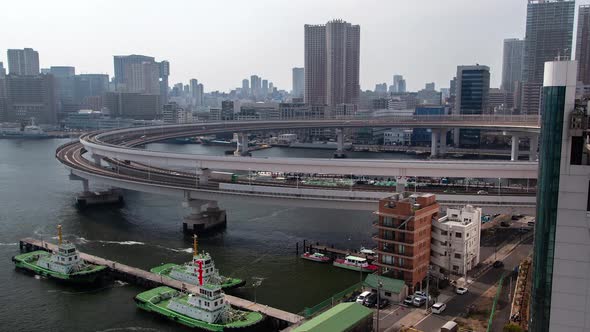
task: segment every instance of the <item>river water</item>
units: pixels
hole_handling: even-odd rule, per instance
[[[95,209],[79,212],[73,205],[75,194],[82,189],[81,182],[68,180],[68,171],[54,159],[55,148],[68,140],[0,140],[0,278],[0,292],[3,304],[0,308],[0,331],[168,331],[180,329],[177,325],[136,309],[132,298],[144,289],[132,285],[117,282],[102,289],[85,290],[34,277],[15,270],[10,258],[18,252],[18,239],[30,236],[55,242],[56,225],[62,223],[66,239],[76,243],[82,251],[145,269],[167,262],[182,263],[191,259],[191,240],[184,237],[181,231],[181,218],[189,213],[178,200],[162,196],[126,191],[124,207]],[[331,244],[343,248],[357,249],[361,246],[372,246],[371,240],[373,216],[371,212],[254,205],[235,199],[219,201],[221,207],[227,210],[228,222],[226,231],[200,239],[200,249],[210,252],[222,274],[247,279],[247,285],[234,293],[239,296],[293,312],[298,312],[359,281],[359,273],[301,260],[295,254],[295,243],[305,239]],[[254,156],[330,157],[333,151],[274,148],[255,152]],[[222,154],[226,147],[191,145],[153,144],[148,148],[184,152]],[[352,157],[375,158],[411,158],[403,154],[354,153]],[[263,280],[256,290],[252,285],[252,280]]]

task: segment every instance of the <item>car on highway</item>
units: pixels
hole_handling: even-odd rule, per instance
[[[446,308],[446,304],[441,302],[436,302],[438,303],[433,304],[431,308],[432,313],[435,314],[441,314]]]
[[[478,192],[477,190],[477,195],[487,195],[488,193],[487,191],[483,190],[479,190]]]
[[[403,300],[403,304],[408,306],[413,305],[413,296],[408,296]]]
[[[369,291],[364,291],[366,292],[362,292],[356,299],[356,302],[359,303],[363,304],[364,300],[372,293]]]
[[[455,291],[457,294],[462,295],[468,292],[468,289],[464,287],[457,287]]]
[[[500,268],[504,266],[504,263],[501,261],[497,260],[493,263],[493,267],[496,268]]]

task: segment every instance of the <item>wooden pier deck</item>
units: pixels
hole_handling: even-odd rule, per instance
[[[180,281],[156,274],[134,267],[96,256],[80,252],[80,257],[87,262],[94,264],[107,266],[112,273],[116,276],[124,277],[125,280],[136,280],[141,285],[152,287],[163,285],[181,290],[184,289],[198,292],[198,286],[187,284]],[[264,314],[267,316],[287,322],[291,324],[295,324],[303,320],[304,317],[292,313],[237,297],[225,294],[226,301],[235,307],[251,311],[256,311]],[[53,251],[57,249],[57,245],[43,241],[31,238],[25,238],[20,240],[20,247],[39,250]]]
[[[342,258],[348,255],[352,255],[358,257],[362,257],[372,261],[376,258],[373,255],[361,253],[360,251],[354,250],[345,250],[336,248],[329,246],[318,244],[309,243],[309,244],[304,243],[304,251],[313,252],[317,252],[325,254],[330,256],[333,258],[338,257]]]

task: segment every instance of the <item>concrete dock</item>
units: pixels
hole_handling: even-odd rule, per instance
[[[370,261],[372,261],[376,258],[373,255],[361,253],[360,251],[354,250],[345,250],[332,247],[334,246],[322,245],[318,243],[315,244],[304,241],[303,244],[303,252],[318,252],[328,256],[333,259],[338,258],[344,258],[345,256],[352,255],[357,257],[361,257],[365,258]]]
[[[134,283],[144,287],[155,287],[163,285],[174,288],[179,290],[198,291],[198,287],[176,280],[127,265],[92,255],[80,252],[80,257],[87,262],[94,264],[107,266],[114,278]],[[295,324],[303,320],[304,317],[275,308],[226,294],[225,297],[226,301],[236,308],[259,312],[267,316],[283,322],[279,328],[285,328],[289,324]],[[43,241],[31,238],[23,238],[19,243],[21,251],[27,251],[40,250],[53,251],[57,249],[57,245]]]

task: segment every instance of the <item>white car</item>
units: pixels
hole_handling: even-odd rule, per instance
[[[468,289],[464,287],[457,287],[456,289],[456,293],[460,295],[462,295],[468,292]]]
[[[370,291],[366,291],[364,292],[363,292],[357,297],[356,302],[358,303],[363,304],[364,300],[372,293]]]
[[[446,304],[441,302],[436,302],[438,303],[433,304],[431,308],[432,313],[435,314],[441,314],[446,308]]]

